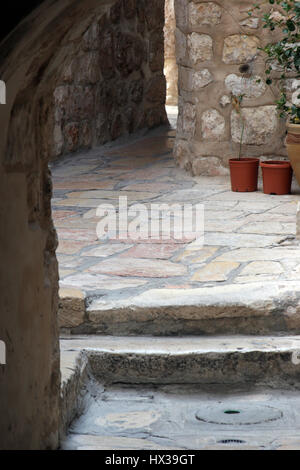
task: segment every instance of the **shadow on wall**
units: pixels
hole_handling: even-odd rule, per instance
[[[70,53],[58,77],[54,95],[55,101],[54,159],[62,154],[76,151],[80,148],[89,148],[95,145],[99,145],[143,128],[150,128],[167,122],[165,110],[166,92],[166,81],[163,73],[164,63],[164,0],[157,0],[153,2],[141,0],[117,0],[112,7],[108,5],[103,13],[99,15],[79,38],[72,37],[68,45]]]

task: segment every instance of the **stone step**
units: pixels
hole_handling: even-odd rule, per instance
[[[102,383],[122,383],[135,384],[139,383],[166,384],[174,383],[181,384],[218,384],[224,386],[231,386],[242,384],[251,387],[258,385],[274,388],[300,388],[300,336],[275,337],[271,336],[226,336],[204,337],[191,336],[185,337],[135,337],[80,336],[61,339],[62,357],[62,365],[69,360],[71,353],[73,361],[77,362],[77,377],[78,375],[78,360],[76,352],[80,358],[80,368],[84,357],[93,376]],[[67,369],[71,370],[69,362]]]
[[[128,298],[119,297],[114,300],[108,300],[104,297],[80,299],[66,299],[65,310],[61,315],[64,321],[60,325],[70,325],[63,330],[76,334],[141,335],[178,335],[237,334],[265,335],[272,334],[300,334],[300,289],[299,282],[285,281],[286,282],[252,283],[239,285],[235,284],[191,289],[152,289]]]

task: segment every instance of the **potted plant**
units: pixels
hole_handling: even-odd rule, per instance
[[[293,172],[290,162],[284,161],[271,160],[259,163],[262,169],[263,179],[263,189],[265,194],[282,195],[291,193],[292,176]]]
[[[232,104],[241,121],[241,132],[239,146],[239,151],[238,158],[233,158],[229,160],[230,171],[231,181],[231,185],[232,191],[239,192],[252,192],[257,190],[259,160],[259,158],[248,158],[242,157],[242,148],[243,140],[245,129],[245,121],[242,115],[241,109],[241,105],[244,95],[242,94],[238,96],[232,95]]]
[[[300,2],[293,0],[269,0],[254,5],[253,9],[247,13],[251,16],[254,10],[261,10],[263,6],[270,5],[267,11],[263,10],[262,17],[264,28],[277,33],[278,41],[273,43],[269,43],[260,49],[267,55],[265,72],[267,77],[266,82],[270,86],[274,84],[279,87],[279,95],[272,89],[276,97],[275,101],[281,117],[287,119],[287,136],[285,141],[289,158],[299,184],[300,184],[300,79],[300,36]],[[285,174],[286,182],[291,179],[291,170],[286,166],[284,170]],[[284,163],[274,162],[274,165],[284,167]],[[270,162],[265,162],[263,168],[270,167]],[[273,172],[273,178],[279,173]]]

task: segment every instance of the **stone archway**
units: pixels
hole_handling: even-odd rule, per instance
[[[95,0],[62,0],[58,3],[47,0],[35,11],[0,45],[0,75],[7,88],[7,104],[0,107],[2,130],[0,138],[1,224],[0,234],[1,244],[1,310],[0,337],[7,347],[7,364],[0,367],[0,415],[0,447],[4,449],[29,449],[56,448],[58,444],[60,376],[57,320],[58,274],[55,252],[57,240],[51,217],[51,178],[48,168],[49,160],[85,145],[90,146],[142,127],[149,127],[166,121],[164,106],[165,96],[165,83],[163,75],[163,36],[164,0],[147,1]],[[104,79],[97,88],[97,69],[99,54],[102,79],[119,74],[122,81],[132,74],[132,80],[126,81],[126,89],[135,108],[122,122],[117,108],[125,96],[116,96],[103,107],[103,101],[97,101],[97,96],[110,97],[112,89],[118,91],[117,77],[110,88]],[[103,68],[104,54],[113,47],[114,63],[106,56],[106,62]],[[125,25],[125,32],[117,29],[121,17]],[[140,41],[136,41],[130,28],[132,23]],[[111,44],[111,29],[114,30],[116,42]],[[112,114],[105,129],[108,108]],[[73,66],[76,60],[82,61],[80,66]],[[104,32],[103,38],[96,36]]]

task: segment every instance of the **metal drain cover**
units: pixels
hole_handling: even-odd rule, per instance
[[[227,425],[251,425],[275,421],[281,419],[283,415],[282,411],[265,404],[260,404],[256,402],[251,403],[247,402],[239,402],[234,404],[233,403],[229,404],[219,403],[204,406],[197,411],[196,416],[197,420],[202,421],[207,423]]]

